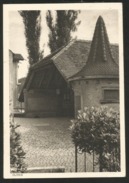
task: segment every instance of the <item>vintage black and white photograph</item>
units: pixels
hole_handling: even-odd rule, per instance
[[[123,66],[124,62],[123,53],[123,28],[122,3],[77,3],[73,4],[12,4],[4,5],[3,17],[4,29],[3,28],[4,36],[4,178],[23,178],[84,177],[125,177],[125,130],[124,107],[124,71]]]

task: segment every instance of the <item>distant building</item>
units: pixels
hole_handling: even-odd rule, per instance
[[[119,57],[117,44],[110,44],[109,42],[105,24],[102,17],[100,16],[97,21],[93,38],[92,42],[88,41],[75,40],[46,57],[41,61],[31,66],[26,80],[19,97],[20,102],[25,102],[25,115],[29,117],[60,116],[72,116],[76,115],[78,110],[82,109],[86,106],[90,106],[109,105],[118,108],[119,106],[119,65],[118,57]]]
[[[20,94],[26,79],[26,77],[24,77],[19,79],[18,78],[17,91],[17,95],[19,99]],[[20,112],[24,112],[24,102],[19,102],[17,99],[18,103],[18,111]]]
[[[20,102],[18,100],[18,79],[17,75],[18,69],[18,65],[19,61],[25,60],[24,59],[21,54],[17,54],[13,53],[10,49],[9,51],[9,86],[10,98],[12,98],[12,102],[13,110],[14,113],[16,109],[17,110],[20,106]]]

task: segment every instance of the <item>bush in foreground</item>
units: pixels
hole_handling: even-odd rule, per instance
[[[26,165],[24,161],[25,157],[25,153],[26,154],[23,149],[21,143],[21,136],[17,129],[20,125],[18,125],[14,122],[12,114],[10,116],[10,161],[11,169],[11,173],[24,173],[26,170]]]
[[[105,171],[120,171],[120,129],[119,116],[119,112],[114,110],[107,107],[92,107],[90,108],[85,108],[84,111],[79,111],[78,114],[77,119],[73,120],[72,119],[72,124],[70,128],[71,130],[71,134],[73,142],[82,152],[86,152],[90,154],[94,151],[97,156],[98,154],[98,159],[96,163],[100,165],[99,166],[100,172]]]

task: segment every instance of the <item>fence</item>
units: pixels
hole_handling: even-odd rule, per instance
[[[110,151],[112,152],[109,157],[105,157],[105,159],[107,158],[107,165],[105,165],[105,168],[103,167],[101,162],[99,162],[98,163],[99,155],[96,155],[94,151],[90,154],[85,152],[81,152],[78,148],[79,147],[75,146],[75,172],[79,172],[78,171],[80,168],[80,164],[77,162],[79,162],[78,159],[80,155],[83,156],[84,159],[82,167],[83,167],[83,172],[101,172],[103,171],[108,172],[106,171],[111,172],[115,172],[120,171],[120,148],[114,148]],[[90,156],[90,160],[89,162],[89,158]],[[101,161],[101,159],[99,160]]]

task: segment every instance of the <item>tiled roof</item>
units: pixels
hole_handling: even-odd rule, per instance
[[[53,61],[55,65],[65,78],[67,79],[79,71],[86,63],[88,55],[89,48],[91,43],[88,41],[78,41],[80,40],[72,42],[69,45],[64,48],[64,50],[53,58]]]
[[[106,29],[105,24],[102,17],[100,16],[97,21],[91,46],[89,54],[86,65],[76,74],[73,76],[72,77],[72,78],[76,79],[80,77],[82,78],[87,77],[100,76],[107,77],[111,76],[114,77],[118,77],[119,73],[119,69],[118,65],[115,61],[115,56],[117,55],[112,55],[113,53],[117,54],[113,49],[111,50]],[[112,57],[114,56],[114,58]]]
[[[31,67],[27,77],[21,93],[20,98],[23,98],[23,89],[26,88],[27,84],[28,84],[32,74],[36,71],[39,71],[47,65],[52,64],[54,64],[64,78],[64,79],[68,81],[69,78],[79,72],[86,64],[88,57],[91,45],[91,41],[79,40],[73,40],[75,41],[71,41],[68,45],[63,47],[51,54],[46,57],[41,61],[37,63],[32,66]],[[111,51],[112,49],[114,59],[117,64],[118,62],[118,45],[114,44],[111,45]]]
[[[48,55],[42,60],[38,62],[37,62],[30,67],[30,70],[36,70],[40,68],[44,67],[44,66],[49,64],[52,63],[52,58],[60,52],[65,46],[62,47],[58,49],[54,52]]]
[[[86,64],[88,57],[91,44],[91,41],[79,40],[73,40],[75,41],[71,41],[67,46],[63,47],[55,52],[51,54],[46,57],[41,61],[32,66],[30,70],[37,70],[42,68],[46,65],[51,63],[55,63],[54,64],[65,79],[67,79],[75,74],[81,70]],[[111,51],[112,51],[115,62],[118,63],[118,45],[116,44],[112,44],[111,47]]]

